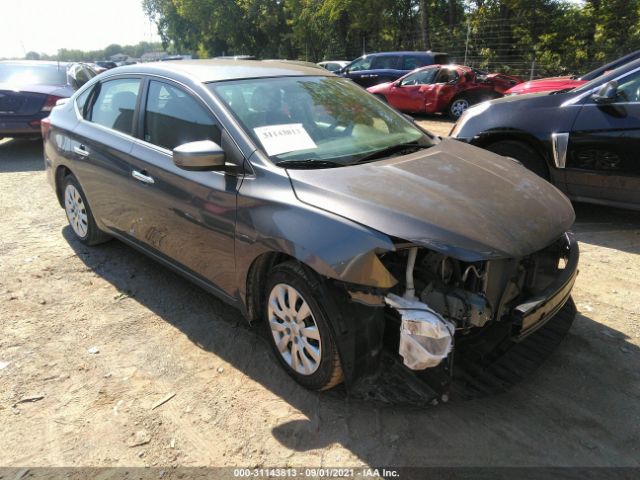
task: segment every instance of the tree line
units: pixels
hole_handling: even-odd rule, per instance
[[[103,49],[89,51],[85,51],[78,49],[59,49],[57,53],[52,55],[30,51],[25,55],[25,59],[30,60],[47,60],[70,61],[80,61],[91,62],[99,60],[108,60],[113,55],[122,53],[133,58],[140,58],[144,53],[158,51],[162,51],[164,47],[161,43],[142,41],[135,45],[126,45],[112,44]]]
[[[265,0],[142,0],[147,14],[157,25],[163,44],[182,52],[188,51],[202,58],[223,55],[251,55],[260,58],[283,58],[316,61],[327,59],[352,59],[366,52],[393,50],[436,50],[450,53],[456,61],[511,72],[525,71],[536,65],[536,74],[575,72],[640,48],[640,0]]]

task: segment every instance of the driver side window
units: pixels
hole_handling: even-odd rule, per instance
[[[441,83],[446,84],[452,82],[452,83],[458,80],[459,78],[457,71],[448,69],[446,68],[442,68],[435,83]]]
[[[144,140],[155,145],[171,150],[182,144],[202,140],[212,140],[220,145],[221,139],[221,129],[208,112],[197,101],[184,91],[172,85],[157,81],[151,81],[149,85],[144,125]]]
[[[620,79],[616,97],[616,102],[640,102],[640,72],[637,72],[621,79]]]
[[[404,78],[401,83],[402,86],[423,85],[428,85],[433,83],[433,80],[437,73],[438,69],[429,68],[409,75]]]
[[[372,57],[364,57],[358,60],[357,60],[348,67],[349,72],[357,71],[366,70],[370,69],[372,61]]]

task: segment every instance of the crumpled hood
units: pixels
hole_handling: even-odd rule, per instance
[[[490,258],[523,257],[547,246],[572,226],[575,216],[570,202],[559,190],[512,160],[452,139],[444,139],[439,145],[412,154],[375,162],[339,168],[315,170],[287,170],[295,193],[300,201],[336,214],[386,234],[421,245],[465,261],[476,261]]]

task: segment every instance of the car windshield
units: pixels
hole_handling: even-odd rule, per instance
[[[66,66],[62,65],[52,64],[36,65],[38,64],[4,64],[0,63],[0,83],[35,85],[62,85],[66,84]]]
[[[324,166],[330,162],[338,166],[377,158],[376,152],[392,152],[393,147],[407,145],[421,148],[433,145],[433,139],[415,126],[403,116],[348,80],[334,77],[282,77],[244,80],[208,84],[209,88],[224,102],[254,140],[274,162],[291,161],[321,162]]]

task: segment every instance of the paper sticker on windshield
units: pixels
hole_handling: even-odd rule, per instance
[[[286,124],[266,126],[254,128],[254,131],[257,135],[268,155],[272,156],[288,152],[312,149],[317,147],[313,140],[304,128],[302,124]]]

